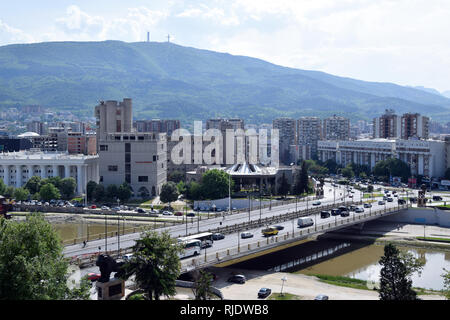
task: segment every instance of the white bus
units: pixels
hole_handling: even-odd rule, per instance
[[[209,232],[206,232],[202,233],[185,237],[178,238],[178,241],[201,240],[201,249],[211,247],[213,244],[213,238],[212,236],[213,234]]]
[[[201,250],[201,241],[199,240],[188,240],[186,241],[181,241],[183,245],[184,249],[180,254],[179,252],[179,258],[185,258],[187,257],[199,255]]]

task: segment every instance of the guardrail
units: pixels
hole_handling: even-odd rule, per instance
[[[399,206],[367,212],[357,215],[349,216],[348,218],[336,220],[332,222],[317,224],[307,228],[292,232],[287,232],[285,235],[268,237],[263,240],[256,241],[239,245],[225,250],[217,251],[208,254],[205,248],[204,253],[194,258],[182,259],[182,268],[183,272],[187,272],[191,270],[208,266],[237,258],[241,256],[245,253],[249,254],[254,253],[278,246],[282,243],[288,243],[302,239],[312,235],[312,234],[330,231],[355,224],[365,222],[387,214],[391,214],[400,210],[406,209],[410,206],[406,204]]]

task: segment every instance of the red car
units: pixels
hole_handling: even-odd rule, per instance
[[[96,209],[97,208],[96,205],[92,205],[91,208],[92,209]]]
[[[88,276],[88,280],[92,281],[93,282],[98,280],[101,276],[101,274],[97,273],[89,273]]]
[[[181,216],[184,214],[181,212],[175,212],[175,214],[173,215],[177,216]]]

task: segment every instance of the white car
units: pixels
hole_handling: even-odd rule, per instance
[[[173,214],[173,213],[169,211],[163,211],[163,213],[161,214],[168,216],[174,215]]]

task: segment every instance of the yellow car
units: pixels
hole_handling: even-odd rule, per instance
[[[279,231],[279,230],[273,227],[269,227],[267,228],[262,230],[263,235],[266,236],[270,236],[277,235]]]

